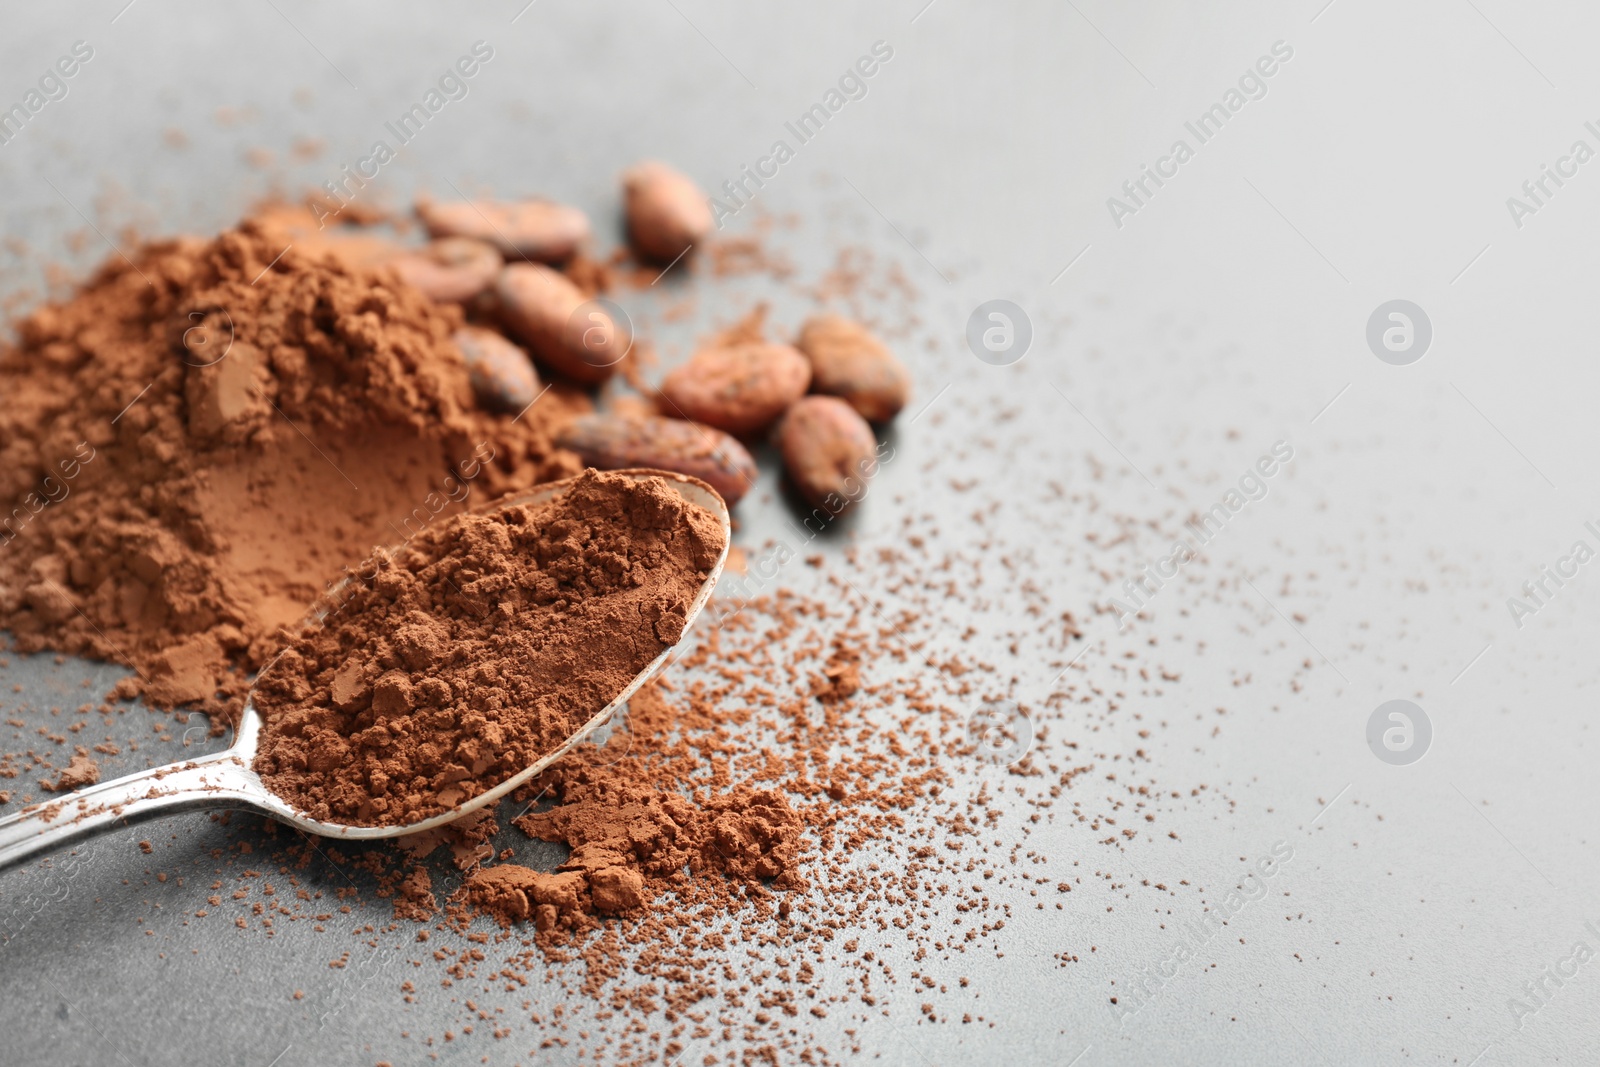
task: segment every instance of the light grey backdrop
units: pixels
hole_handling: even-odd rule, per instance
[[[894,56],[729,226],[736,233],[762,211],[803,220],[773,240],[813,279],[850,243],[902,268],[919,295],[878,309],[899,331],[928,412],[898,431],[899,463],[851,528],[859,544],[894,546],[908,514],[969,553],[1024,560],[1049,606],[1090,623],[1085,681],[1127,687],[1117,657],[1130,650],[1178,675],[1158,694],[1052,726],[1109,754],[1143,747],[1126,710],[1172,724],[1149,745],[1157,781],[1212,792],[1162,812],[1177,837],[1108,852],[1063,822],[1031,840],[1057,870],[1102,870],[1064,912],[1018,913],[1003,960],[959,962],[993,1028],[921,1022],[909,990],[856,1035],[864,1057],[881,1063],[1396,1062],[1475,1064],[1594,1061],[1600,963],[1587,962],[1518,1027],[1508,1003],[1598,926],[1593,713],[1596,579],[1586,567],[1519,627],[1506,602],[1598,521],[1593,316],[1600,163],[1561,164],[1600,113],[1591,8],[1484,0],[1225,4],[811,4],[764,10],[686,0],[608,4],[316,5],[290,0],[229,5],[115,0],[91,5],[10,7],[0,39],[0,102],[16,100],[78,39],[94,56],[0,153],[3,235],[30,243],[0,252],[8,291],[37,282],[42,259],[93,263],[133,224],[148,232],[215,231],[268,191],[331,179],[479,38],[496,56],[362,195],[403,205],[417,188],[540,192],[584,206],[614,234],[615,173],[639,156],[667,157],[713,188],[756,159],[877,40]],[[461,1009],[436,996],[400,1017],[393,989],[344,984],[325,965],[350,939],[290,925],[270,944],[181,919],[205,894],[203,877],[161,885],[132,842],[150,836],[175,870],[225,841],[219,827],[197,817],[102,840],[85,860],[0,878],[0,1061],[18,1064],[415,1062],[396,1034],[458,1027]],[[1168,950],[1171,922],[1199,915],[1197,897],[1141,893],[1140,881],[1224,882],[1281,840],[1296,849],[1273,904],[1248,907],[1210,949],[1120,1027],[1106,998]],[[1278,439],[1296,458],[1126,633],[1099,607]],[[967,645],[1035,697],[1058,671],[1048,656],[1007,652],[1008,637],[1034,625],[1000,580],[984,610],[951,609],[979,632]],[[43,723],[50,705],[100,693],[114,671],[44,658],[0,671],[7,710]],[[1033,321],[1033,348],[1013,367],[982,364],[962,340],[971,309],[992,297],[1016,301]],[[1434,724],[1430,752],[1413,766],[1388,766],[1367,747],[1367,717],[1396,697],[1419,703]],[[1370,313],[1394,298],[1415,302],[1433,324],[1430,350],[1408,367],[1380,362],[1365,340]],[[764,294],[791,323],[805,306],[750,279],[719,289],[702,281],[695,319],[659,334],[669,354]],[[514,1041],[477,1036],[434,1049],[446,1063],[523,1053],[542,1037],[518,1005],[556,994],[536,988],[505,1001]],[[1204,145],[1187,129],[1279,41],[1293,53]],[[1183,138],[1195,153],[1137,205],[1120,190]],[[742,510],[751,545],[789,521],[770,481]],[[1570,174],[1532,200],[1520,188],[1548,166]],[[815,1030],[848,1059],[841,1013]],[[148,739],[151,719],[135,710],[114,729]],[[297,136],[326,142],[318,159],[293,161]],[[1128,541],[1092,550],[1085,536],[1124,528]],[[981,528],[968,516],[995,501],[1002,508]]]

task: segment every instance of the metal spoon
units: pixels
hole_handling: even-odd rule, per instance
[[[353,826],[312,819],[269,791],[252,767],[263,723],[251,699],[247,699],[234,743],[225,751],[193,760],[152,768],[76,791],[68,797],[32,806],[0,821],[0,872],[36,855],[105,831],[180,811],[248,808],[321,837],[368,841],[407,835],[445,825],[493,803],[532,778],[608,722],[629,698],[663,667],[677,645],[665,649],[614,698],[556,748],[513,777],[443,813],[406,825]],[[705,483],[685,475],[653,470],[629,470],[612,472],[636,479],[659,477],[687,501],[705,508],[718,519],[724,534],[724,548],[688,610],[686,631],[709,599],[726,561],[731,532],[728,511],[721,497]],[[545,503],[558,497],[574,479],[546,484],[480,509],[491,512],[512,505]]]

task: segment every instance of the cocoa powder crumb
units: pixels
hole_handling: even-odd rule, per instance
[[[100,779],[100,769],[97,763],[85,754],[81,752],[72,757],[67,767],[60,771],[54,782],[40,781],[40,788],[48,792],[66,792],[98,783]]]
[[[437,911],[437,904],[432,891],[431,879],[427,868],[419,866],[411,870],[402,881],[394,901],[394,912],[396,917],[425,921]]]

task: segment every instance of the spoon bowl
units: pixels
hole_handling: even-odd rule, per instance
[[[605,725],[645,683],[661,671],[677,647],[676,643],[660,652],[624,689],[555,748],[518,773],[446,811],[410,824],[373,826],[332,823],[310,817],[271,792],[253,768],[263,724],[251,698],[247,698],[233,745],[218,754],[144,770],[76,791],[70,796],[31,806],[0,821],[0,872],[38,854],[117,827],[186,810],[251,809],[316,836],[349,840],[369,840],[404,836],[443,826],[494,803],[534,777]],[[655,470],[624,470],[611,472],[637,480],[660,478],[686,501],[702,507],[716,517],[724,533],[724,548],[688,608],[685,634],[711,596],[726,561],[732,531],[725,502],[710,486],[690,476]],[[576,479],[565,479],[495,501],[474,511],[487,514],[510,506],[548,503],[563,494]],[[315,610],[306,623],[318,625],[327,613]]]

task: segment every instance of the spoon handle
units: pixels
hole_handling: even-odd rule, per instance
[[[191,761],[159,766],[85,788],[64,797],[31,806],[0,821],[0,871],[4,871],[36,855],[121,826],[180,811],[193,810],[262,807],[263,789],[240,757],[233,749]]]

